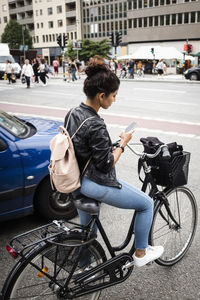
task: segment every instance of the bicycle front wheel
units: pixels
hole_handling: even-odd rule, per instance
[[[41,299],[45,300],[66,299],[74,299],[73,294],[73,290],[80,289],[81,287],[76,285],[75,280],[84,270],[83,266],[80,266],[80,261],[77,265],[77,259],[80,255],[80,247],[74,245],[79,244],[80,246],[81,239],[77,238],[67,238],[67,244],[71,243],[74,246],[66,246],[51,244],[41,247],[29,255],[26,260],[22,261],[22,263],[12,271],[6,281],[5,287],[3,289],[3,293],[2,300],[15,299],[31,299],[37,300]],[[86,257],[90,257],[90,269],[102,263],[106,260],[104,250],[95,239],[87,248],[87,253]],[[90,294],[79,297],[79,299],[90,300],[97,300],[100,296],[100,291],[97,291]],[[62,298],[59,293],[67,279],[68,281],[67,288],[69,292]],[[41,271],[42,270],[47,275],[44,275]],[[71,273],[74,267],[73,276]]]
[[[193,240],[196,230],[198,213],[197,208],[195,197],[189,189],[185,187],[179,187],[169,191],[165,193],[168,201],[169,208],[171,212],[173,217],[179,225],[179,226],[174,222],[167,211],[165,203],[161,203],[156,209],[154,213],[154,218],[152,223],[152,227],[150,233],[150,245],[162,245],[164,248],[164,253],[156,262],[161,265],[165,266],[169,266],[173,265],[182,259],[188,250]]]

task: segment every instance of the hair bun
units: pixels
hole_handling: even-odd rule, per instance
[[[88,78],[90,78],[96,74],[97,73],[102,71],[107,72],[108,70],[108,69],[105,62],[104,58],[100,57],[102,56],[95,55],[94,57],[90,58],[87,68],[85,70],[86,76],[87,74]]]

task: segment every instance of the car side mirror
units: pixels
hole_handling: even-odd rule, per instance
[[[0,152],[1,152],[5,151],[8,147],[5,141],[0,138]]]

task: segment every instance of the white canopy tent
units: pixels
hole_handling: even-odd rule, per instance
[[[174,47],[170,47],[154,46],[143,46],[139,48],[132,54],[127,55],[119,57],[118,56],[118,60],[133,59],[148,59],[152,60],[154,59],[158,60],[163,59],[177,59],[194,60],[194,57],[186,55],[184,58],[184,54],[179,51]],[[154,56],[153,54],[151,51],[152,47],[154,50]]]

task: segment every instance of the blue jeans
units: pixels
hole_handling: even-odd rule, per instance
[[[112,187],[100,185],[92,181],[85,177],[83,177],[80,192],[87,197],[95,199],[103,203],[116,207],[126,209],[133,209],[137,211],[134,227],[135,237],[135,249],[145,249],[148,245],[148,240],[149,232],[151,227],[153,215],[153,200],[147,195],[138,189],[122,180],[117,180],[122,184],[122,188],[120,189]],[[87,225],[91,217],[88,213],[78,210],[79,215],[80,219],[82,225]]]

